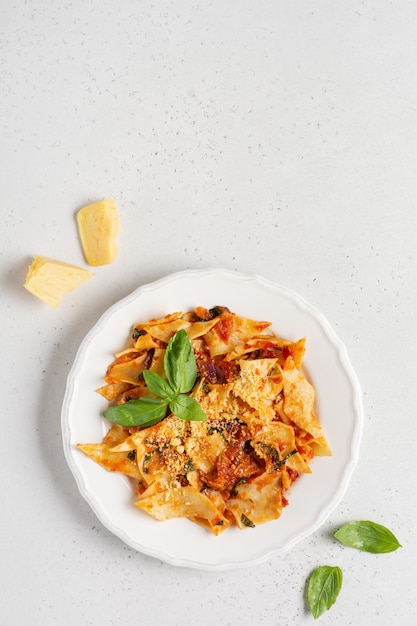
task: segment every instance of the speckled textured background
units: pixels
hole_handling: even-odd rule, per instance
[[[0,4],[0,115],[2,320],[2,440],[1,587],[0,621],[10,626],[167,624],[171,626],[263,624],[269,626],[315,623],[305,603],[305,580],[318,564],[338,564],[344,571],[344,586],[335,607],[319,619],[321,624],[377,626],[412,624],[416,613],[416,497],[414,464],[416,401],[414,359],[416,352],[416,243],[417,83],[415,78],[417,5],[413,2],[322,0],[315,2],[265,1],[195,2],[78,0],[71,2],[31,1]],[[207,572],[175,568],[132,551],[102,527],[80,495],[62,454],[60,409],[68,372],[82,337],[109,306],[140,285],[176,270],[211,266],[256,273],[296,291],[322,310],[347,346],[363,390],[365,422],[360,461],[344,499],[322,528],[283,557],[252,567],[227,572]],[[116,264],[96,269],[94,280],[71,294],[56,312],[34,298],[21,287],[34,253],[85,266],[73,216],[82,205],[109,195],[116,199],[121,214],[120,253]],[[389,555],[371,555],[343,548],[330,537],[339,524],[355,519],[372,519],[392,528],[404,547]]]

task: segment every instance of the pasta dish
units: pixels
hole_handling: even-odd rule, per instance
[[[130,335],[129,344],[117,354],[107,369],[103,386],[96,390],[109,402],[109,410],[103,414],[114,422],[100,443],[79,443],[77,448],[109,471],[125,474],[132,479],[136,506],[157,520],[186,518],[203,526],[217,535],[232,525],[244,529],[278,518],[288,503],[288,490],[301,475],[311,473],[312,458],[331,454],[325,435],[314,413],[315,389],[301,372],[306,346],[305,337],[293,342],[279,337],[270,330],[271,323],[241,317],[222,305],[209,309],[198,307],[185,313],[179,312],[135,324]]]

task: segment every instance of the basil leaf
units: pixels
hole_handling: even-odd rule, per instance
[[[238,494],[237,488],[239,485],[247,483],[247,477],[243,477],[237,481],[233,486],[230,492],[233,497],[236,497]]]
[[[148,388],[151,392],[167,402],[171,401],[176,395],[169,383],[161,376],[155,372],[148,370],[144,370],[143,375],[145,382]]]
[[[175,393],[186,393],[191,390],[195,382],[197,375],[197,367],[192,343],[184,329],[180,329],[169,341],[164,358],[164,367],[167,378],[171,386]]]
[[[334,535],[336,539],[346,546],[355,548],[359,550],[374,553],[388,553],[396,550],[401,546],[394,534],[386,527],[371,521],[357,521],[343,525]]]
[[[159,398],[144,397],[111,407],[102,413],[109,420],[123,426],[137,426],[146,427],[154,425],[166,417],[168,405],[174,415],[185,420],[200,421],[208,419],[198,402],[185,394],[193,388],[197,375],[197,367],[192,343],[185,331],[181,329],[169,341],[164,358],[164,366],[168,381],[157,373],[149,370],[144,369],[143,376],[149,391]]]
[[[200,405],[193,397],[181,394],[169,403],[170,410],[178,417],[184,420],[191,421],[202,421],[207,420],[207,417]]]
[[[255,525],[246,515],[242,513],[241,516],[241,523],[248,527],[253,528],[255,527]]]
[[[283,459],[276,462],[274,468],[275,469],[277,469],[286,463],[289,458],[298,452],[298,449],[293,449],[295,450],[290,451]]]
[[[143,397],[136,400],[132,400],[123,404],[113,406],[103,412],[103,415],[110,421],[125,426],[140,426],[144,427],[154,425],[163,419],[166,414],[168,403],[161,400],[149,397]]]
[[[342,586],[343,575],[340,567],[324,566],[320,566],[313,572],[308,581],[307,596],[311,611],[315,620],[319,617],[335,603]]]

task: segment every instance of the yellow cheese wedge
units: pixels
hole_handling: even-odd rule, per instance
[[[91,271],[41,256],[35,255],[34,260],[29,268],[24,285],[26,289],[50,306],[56,309],[60,304],[63,296],[67,293],[72,291],[81,283],[87,280],[93,275]]]
[[[77,219],[81,242],[85,257],[88,263],[93,266],[98,266],[111,263],[116,259],[118,250],[117,245],[117,237],[119,229],[119,218],[117,208],[113,199],[105,199],[86,206],[79,210],[77,214]]]

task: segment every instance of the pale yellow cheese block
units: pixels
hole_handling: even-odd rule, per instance
[[[62,299],[65,294],[72,291],[81,283],[87,280],[93,275],[90,271],[68,264],[42,256],[35,255],[34,260],[29,268],[24,285],[26,289],[50,306],[56,309],[60,304]]]
[[[117,237],[119,230],[119,215],[114,200],[110,199],[105,199],[86,206],[79,210],[77,214],[77,219],[80,237],[82,246],[86,260],[91,266],[98,266],[111,263],[115,261],[118,252],[117,241]]]

